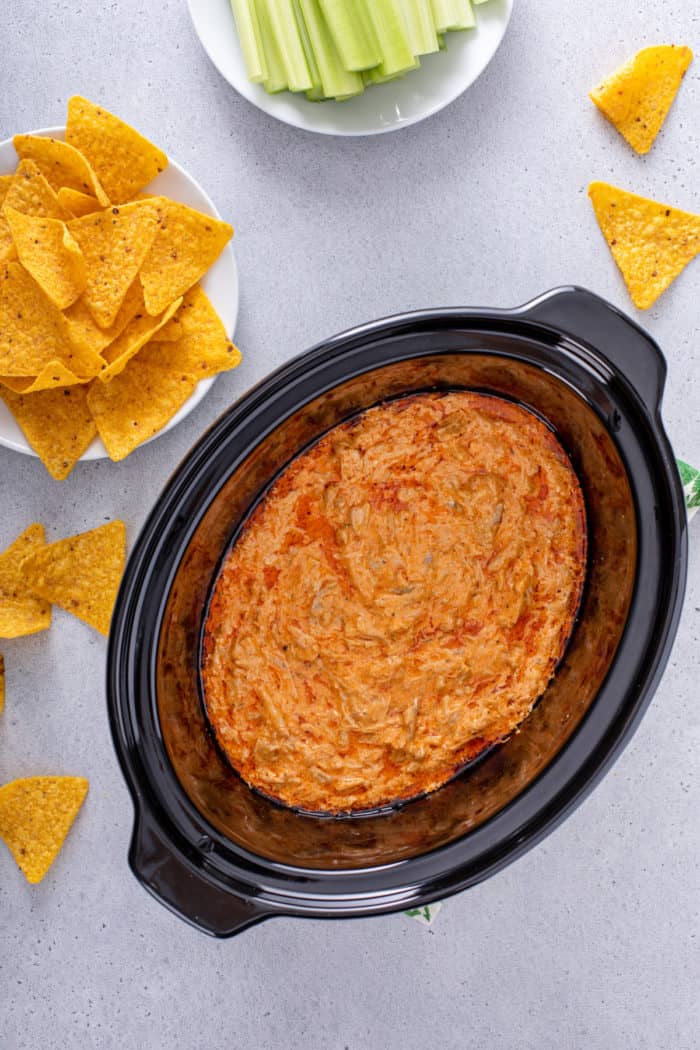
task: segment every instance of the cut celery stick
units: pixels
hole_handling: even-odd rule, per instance
[[[441,34],[449,30],[457,19],[457,12],[454,0],[430,0],[434,25],[437,33]]]
[[[325,97],[322,86],[320,73],[301,8],[300,0],[291,0],[299,36],[304,52],[310,76],[312,86],[307,92],[307,97],[313,96],[312,100],[319,101]]]
[[[271,25],[276,38],[290,91],[306,91],[312,89],[313,85],[296,21],[292,0],[266,0]]]
[[[259,83],[267,79],[268,73],[254,0],[230,0],[232,10],[243,57],[250,82]]]
[[[360,74],[346,70],[342,64],[328,26],[323,16],[319,0],[299,0],[303,16],[318,67],[324,94],[328,97],[350,97],[363,91],[363,82]]]
[[[264,83],[265,91],[270,94],[278,93],[285,90],[288,86],[285,68],[270,19],[267,0],[254,0],[260,29],[268,75]]]
[[[476,20],[470,0],[455,0],[457,20],[449,29],[458,30],[472,28],[476,27]]]
[[[378,85],[386,83],[403,78],[407,72],[411,72],[413,68],[418,68],[421,62],[416,57],[415,62],[415,66],[410,69],[392,74],[386,75],[382,75],[379,71],[379,67],[364,72],[363,75],[367,77],[366,83]]]
[[[401,0],[363,0],[366,11],[378,42],[382,60],[376,71],[383,77],[391,76],[415,68],[416,60],[415,55],[411,48],[402,7]]]
[[[320,0],[320,7],[344,68],[349,71],[358,71],[375,67],[381,60],[378,44],[367,21],[363,3],[358,0]]]
[[[440,49],[429,0],[402,0],[402,7],[411,49],[416,56],[436,52]]]

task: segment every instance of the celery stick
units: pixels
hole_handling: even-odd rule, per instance
[[[248,76],[251,82],[258,83],[267,79],[268,73],[254,0],[230,0],[242,53]]]
[[[402,7],[401,0],[364,0],[367,13],[379,45],[382,60],[377,70],[380,75],[384,77],[406,71],[415,67],[415,56],[411,48]]]
[[[321,101],[325,96],[322,86],[320,73],[300,4],[300,0],[291,0],[299,36],[301,41],[310,75],[312,86],[307,92],[307,97],[311,97],[315,101]]]
[[[434,25],[437,33],[441,34],[450,29],[457,19],[457,12],[454,0],[430,0]]]
[[[472,28],[476,26],[476,19],[471,4],[471,0],[455,0],[455,4],[457,17],[456,23],[449,28],[458,30],[463,29]]]
[[[299,0],[303,17],[318,67],[324,93],[327,97],[350,96],[361,93],[364,88],[360,73],[347,71],[342,64],[328,26],[322,14],[319,0]]]
[[[298,28],[291,0],[266,0],[271,25],[277,41],[286,75],[289,91],[306,91],[311,89],[313,85]]]
[[[402,7],[408,33],[409,42],[413,53],[418,56],[439,51],[439,44],[434,24],[429,0],[402,0]]]
[[[374,84],[379,85],[403,78],[407,73],[420,66],[420,61],[416,57],[415,62],[415,66],[410,69],[383,76],[379,71],[379,67],[364,72],[362,77],[366,76],[366,84]]]
[[[367,21],[363,3],[358,0],[351,2],[347,0],[320,0],[320,6],[344,68],[349,71],[358,71],[375,67],[380,64],[381,58],[378,44]]]
[[[264,83],[264,87],[267,93],[272,94],[286,90],[288,85],[285,68],[274,31],[270,19],[267,0],[255,0],[255,7],[257,12],[268,75]]]

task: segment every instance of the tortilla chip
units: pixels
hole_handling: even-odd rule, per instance
[[[130,126],[106,110],[79,96],[69,99],[66,139],[84,155],[92,166],[111,201],[118,203],[126,202],[167,167],[168,161],[165,154]]]
[[[14,135],[13,144],[20,159],[28,159],[34,161],[55,191],[65,186],[96,197],[103,207],[107,207],[110,201],[90,165],[83,155],[67,142],[53,138],[24,134]]]
[[[99,373],[100,380],[106,383],[112,381],[115,376],[121,373],[131,359],[173,315],[182,301],[177,299],[158,319],[144,312],[139,312],[127,326],[119,337],[104,350],[103,357],[108,366]]]
[[[667,205],[644,198],[602,182],[594,182],[589,185],[589,193],[599,225],[625,281],[634,304],[642,310],[650,307],[700,251],[700,216],[684,212]]]
[[[102,209],[102,207],[94,196],[66,187],[61,187],[58,191],[57,196],[61,205],[72,217],[76,218]]]
[[[220,255],[233,233],[231,225],[163,197],[153,199],[153,206],[158,206],[160,213],[159,229],[141,268],[140,276],[147,310],[153,315],[159,314],[172,302],[195,285]]]
[[[72,342],[94,354],[99,354],[118,337],[131,320],[140,312],[145,312],[141,282],[136,278],[128,290],[113,324],[107,328],[100,328],[95,322],[90,312],[82,299],[78,300],[74,305],[64,312],[69,337]]]
[[[76,375],[61,362],[53,361],[44,366],[37,377],[25,377],[0,375],[0,386],[16,393],[27,394],[63,387],[67,387],[84,384],[95,375],[86,377]]]
[[[96,427],[87,406],[87,387],[80,385],[68,387],[49,389],[27,395],[16,394],[9,390],[0,390],[0,395],[21,428],[27,440],[53,478],[61,480],[67,477],[96,434]]]
[[[95,529],[48,545],[25,560],[22,566],[23,578],[35,593],[66,610],[104,634],[108,634],[111,617],[124,567],[126,534],[124,522],[116,520]]]
[[[69,222],[67,227],[78,243],[86,259],[88,271],[87,286],[83,296],[85,303],[99,327],[106,328],[114,323],[122,303],[152,244],[158,227],[157,209],[149,201],[142,201],[87,215]]]
[[[96,374],[101,364],[100,359],[86,348],[77,346],[70,342],[64,317],[19,262],[10,262],[0,270],[0,376],[35,377],[47,366],[52,369],[58,361],[73,375],[88,379]],[[72,380],[68,379],[53,385],[70,385]]]
[[[51,605],[28,588],[22,574],[22,562],[30,555],[44,548],[45,544],[43,526],[37,523],[30,526],[0,555],[0,637],[13,638],[32,634],[47,629],[51,623]]]
[[[175,315],[142,350],[139,361],[191,374],[201,379],[235,368],[240,362],[241,354],[228,338],[222,322],[200,285],[194,287],[184,297],[182,305]]]
[[[664,122],[693,56],[689,47],[657,46],[643,49],[614,72],[590,93],[590,98],[638,154],[644,154],[648,152]]]
[[[13,173],[0,175],[0,207],[1,207],[14,177]]]
[[[62,310],[73,304],[85,289],[87,277],[85,260],[80,249],[61,220],[25,215],[6,205],[4,211],[21,263],[39,285],[54,305]]]
[[[24,214],[59,219],[66,219],[70,217],[60,203],[57,196],[33,161],[23,160],[19,164],[14,174],[10,177],[10,182],[2,202],[2,208],[11,207]],[[0,260],[9,258],[13,245],[12,235],[4,214],[0,214]]]
[[[40,776],[15,780],[0,787],[0,836],[5,842],[28,881],[33,884],[41,881],[56,858],[86,796],[89,784],[85,778],[62,776]]]
[[[112,461],[122,460],[138,446],[158,432],[190,397],[197,385],[197,379],[188,374],[172,372],[149,364],[142,364],[137,358],[108,384],[94,383],[88,393],[88,405],[97,425],[98,431]]]
[[[4,709],[5,701],[5,667],[4,656],[0,653],[0,715]]]

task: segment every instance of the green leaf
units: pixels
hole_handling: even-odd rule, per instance
[[[679,459],[678,465],[685,492],[686,503],[688,510],[700,508],[700,470]]]

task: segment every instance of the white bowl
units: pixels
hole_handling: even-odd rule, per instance
[[[239,294],[237,265],[230,242],[200,283],[221,318],[229,338],[233,337],[238,310]],[[213,203],[201,187],[182,167],[170,158],[168,167],[145,188],[146,192],[167,196],[217,218],[221,218]],[[31,455],[36,455],[4,402],[0,399],[0,445]],[[159,432],[148,440],[153,440],[172,428],[189,414],[204,397],[215,380],[214,376],[200,381],[189,399]],[[0,175],[14,171],[19,160],[11,139],[0,143]],[[96,437],[82,456],[82,461],[106,458],[108,454],[101,440]],[[65,138],[65,127],[40,129],[31,134],[60,139]]]
[[[475,7],[477,28],[447,34],[447,51],[421,57],[421,68],[396,81],[366,90],[362,95],[341,103],[332,102],[312,103],[305,96],[286,92],[269,96],[261,85],[250,83],[245,70],[229,0],[188,0],[191,17],[197,34],[206,52],[223,77],[242,95],[260,109],[286,123],[309,131],[346,136],[379,134],[411,125],[434,114],[462,94],[479,76],[495,53],[506,31],[514,0],[493,0]]]

